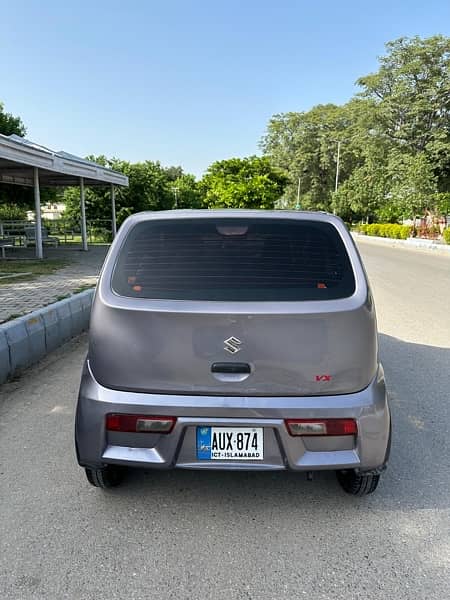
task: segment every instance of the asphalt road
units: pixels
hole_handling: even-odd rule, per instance
[[[108,493],[90,487],[75,462],[73,446],[73,412],[82,360],[86,349],[86,337],[71,342],[17,380],[1,388],[0,411],[0,599],[9,599],[220,599],[411,599],[442,600],[450,597],[450,448],[449,437],[450,373],[450,257],[363,242],[359,245],[372,283],[378,310],[382,357],[388,378],[395,431],[390,466],[376,494],[359,500],[342,493],[332,474],[322,474],[310,483],[301,475],[286,473],[133,472],[124,486]]]

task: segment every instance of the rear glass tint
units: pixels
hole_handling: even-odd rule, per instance
[[[290,219],[220,218],[198,218],[173,220],[150,220],[136,224],[129,233],[120,251],[112,279],[112,288],[119,295],[136,298],[223,301],[286,301],[327,300],[348,297],[355,292],[355,281],[351,265],[341,237],[335,227],[328,223]]]

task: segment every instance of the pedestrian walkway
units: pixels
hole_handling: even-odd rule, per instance
[[[108,246],[91,246],[88,253],[73,249],[60,249],[48,251],[49,257],[66,261],[70,263],[65,267],[48,275],[42,275],[30,281],[18,281],[0,285],[0,323],[9,319],[13,316],[17,316],[28,313],[65,297],[82,287],[94,286],[108,249]]]

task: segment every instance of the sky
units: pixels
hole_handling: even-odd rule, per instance
[[[55,150],[64,150],[81,156],[103,154],[131,161],[158,160],[165,166],[181,165],[185,171],[200,176],[212,161],[260,153],[258,144],[273,113],[308,110],[317,103],[345,103],[357,90],[355,79],[377,69],[377,56],[384,54],[384,43],[402,36],[450,35],[450,4],[448,0],[359,1],[247,0],[98,0],[69,2],[58,0],[0,0],[0,99],[7,111],[20,116],[26,125],[28,138]]]

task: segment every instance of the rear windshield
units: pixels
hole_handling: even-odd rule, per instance
[[[354,274],[345,248],[337,229],[329,223],[289,219],[221,218],[172,220],[151,220],[139,223],[130,231],[121,249],[112,278],[112,288],[119,295],[138,298],[217,301],[288,301],[327,300],[348,297],[355,292]]]

